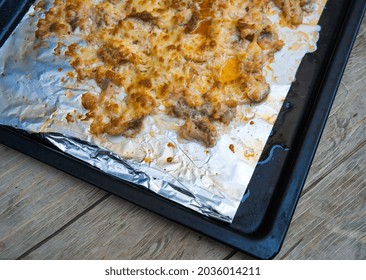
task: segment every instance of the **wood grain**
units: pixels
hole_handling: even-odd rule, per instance
[[[366,74],[366,46],[365,19],[356,41],[329,118],[299,204],[285,242],[285,246],[277,257],[282,258],[304,258],[316,259],[320,258],[341,259],[366,259],[366,176],[364,172],[366,168],[366,98],[365,94]]]
[[[92,205],[97,203],[107,194],[102,191],[37,161],[4,146],[0,144],[0,153],[1,157],[0,168],[0,259],[13,259],[17,258],[30,249],[46,239],[64,225],[71,221],[86,209]]]
[[[345,161],[336,168],[321,181],[317,187],[303,195],[299,204],[297,212],[285,241],[286,246],[281,251],[277,258],[302,259],[366,259],[366,225],[365,221],[366,213],[366,177],[361,175],[366,168],[365,158],[366,150],[366,146],[364,146],[353,154],[350,160]]]
[[[228,247],[125,201],[115,197],[15,151],[0,145],[0,258],[5,259],[23,258],[28,259],[250,259],[250,257]],[[366,220],[366,177],[363,173],[366,168],[366,97],[365,93],[366,61],[366,24],[364,20],[345,73],[301,198],[282,249],[277,258],[282,259],[366,259]]]
[[[210,239],[169,221],[150,212],[116,197],[112,196],[87,213],[79,220],[44,244],[26,257],[28,259],[223,259],[230,253],[232,249]]]

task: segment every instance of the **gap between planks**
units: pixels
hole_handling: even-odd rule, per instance
[[[19,260],[23,259],[33,252],[34,251],[50,240],[58,234],[63,231],[82,217],[91,210],[104,201],[111,196],[113,195],[109,193],[103,196],[103,197],[87,208],[64,225],[53,233],[34,246],[17,258],[17,260]]]

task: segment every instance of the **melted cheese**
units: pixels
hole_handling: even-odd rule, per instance
[[[139,131],[145,117],[162,108],[169,114],[186,121],[177,134],[184,138],[200,141],[207,146],[215,145],[217,134],[215,126],[227,125],[235,115],[236,105],[264,100],[269,92],[269,87],[262,73],[263,67],[273,59],[274,53],[282,48],[283,43],[278,37],[276,29],[267,18],[265,12],[270,4],[270,0],[203,0],[199,1],[157,0],[105,0],[101,1],[81,0],[55,0],[53,7],[46,12],[45,18],[38,20],[36,35],[39,39],[45,39],[51,36],[58,36],[63,45],[63,38],[71,35],[80,37],[82,44],[68,46],[66,54],[77,74],[78,81],[95,80],[101,89],[101,94],[86,92],[82,99],[82,105],[89,111],[85,120],[93,119],[90,130],[92,134],[106,134],[134,137]],[[121,90],[127,94],[122,101],[116,97]],[[281,1],[274,1],[280,7],[287,8]]]

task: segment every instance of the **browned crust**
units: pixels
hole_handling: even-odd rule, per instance
[[[167,114],[186,121],[178,133],[182,139],[198,141],[208,147],[214,146],[218,137],[216,126],[229,125],[236,115],[236,107],[240,104],[263,101],[269,93],[269,87],[262,74],[263,68],[283,46],[283,42],[279,39],[275,28],[264,15],[263,11],[270,0],[241,0],[228,2],[223,0],[179,1],[175,0],[153,1],[141,1],[138,5],[134,1],[104,0],[96,4],[91,0],[55,0],[53,5],[37,23],[36,37],[40,40],[44,40],[51,36],[58,36],[60,40],[55,55],[61,55],[61,46],[66,48],[65,55],[69,57],[71,65],[76,72],[78,81],[94,80],[102,90],[100,94],[87,92],[82,97],[82,105],[87,111],[84,120],[91,120],[90,132],[97,135],[105,133],[113,135],[136,136],[142,128],[144,119],[155,112],[157,107],[164,106]],[[290,24],[299,24],[302,20],[302,7],[312,1],[273,0],[283,11]],[[237,18],[219,16],[236,4],[241,5],[244,16]],[[73,44],[65,47],[63,38],[77,34],[85,42],[84,46]],[[222,36],[237,37],[232,43],[223,43]],[[122,87],[127,94],[121,101],[118,97]],[[45,7],[42,0],[37,6],[39,11]],[[224,29],[224,34],[218,28],[219,24]],[[225,54],[226,60],[221,58]]]

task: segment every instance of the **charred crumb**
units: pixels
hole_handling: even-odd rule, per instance
[[[129,138],[133,138],[141,131],[143,127],[143,123],[142,119],[138,119],[140,120],[135,120],[128,122],[127,123],[127,127],[121,134],[126,137]]]
[[[98,49],[97,54],[102,60],[103,61],[113,66],[118,66],[122,64],[128,63],[130,60],[132,55],[108,43],[103,45]]]
[[[190,19],[186,25],[185,29],[185,33],[191,33],[197,28],[199,20],[199,13],[195,10],[192,14],[192,15]]]
[[[151,88],[152,87],[152,83],[150,79],[142,79],[139,83],[140,85],[147,88]]]
[[[157,24],[157,22],[158,18],[153,16],[150,12],[144,11],[142,12],[134,12],[128,15],[126,18],[133,18],[141,20],[144,22],[150,23],[153,24]]]

